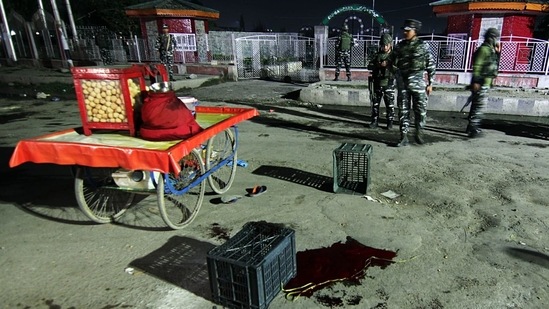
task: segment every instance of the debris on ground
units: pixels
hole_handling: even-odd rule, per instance
[[[390,199],[394,199],[400,196],[401,195],[391,190],[389,190],[380,194]]]
[[[45,99],[51,95],[49,94],[47,94],[43,92],[39,92],[36,94],[36,98],[39,99]]]
[[[368,195],[364,195],[363,197],[365,198],[369,201],[377,202],[378,203],[382,203],[381,201],[372,197]]]

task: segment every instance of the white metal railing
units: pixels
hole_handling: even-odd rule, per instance
[[[245,37],[240,37],[235,39],[235,48],[234,57],[239,77],[243,78],[256,77],[260,77],[264,75],[269,75],[269,77],[282,77],[291,75],[297,72],[301,72],[305,69],[309,71],[314,67],[314,38],[278,33],[280,34],[256,35]]]
[[[501,43],[501,49],[499,69],[500,72],[532,74],[543,74],[547,75],[549,70],[549,41],[515,36],[505,36],[500,39]],[[437,70],[444,71],[460,71],[467,72],[472,70],[472,58],[475,51],[482,43],[482,39],[480,40],[463,39],[453,36],[444,36],[430,35],[420,37],[428,46],[431,53],[435,61]],[[368,58],[377,51],[379,38],[367,37],[369,38],[358,37],[351,53],[351,67],[366,67]],[[335,48],[336,38],[330,38],[328,41],[328,55],[326,63],[327,66],[335,66]],[[395,43],[399,40],[396,37]]]
[[[300,37],[296,34],[286,33],[259,33],[212,31],[207,35],[205,44],[198,47],[196,34],[176,34],[178,46],[174,56],[175,63],[199,63],[198,54],[207,49],[206,61],[215,60],[226,63],[237,63],[237,40],[253,46],[255,40],[261,54],[260,61],[264,60],[262,55],[271,55],[275,57],[287,57],[284,51],[293,45],[298,54],[306,50],[306,59],[313,57],[313,63],[322,67],[335,66],[335,46],[336,38],[329,38],[321,42],[316,42],[311,38]],[[515,36],[501,37],[500,72],[527,74],[549,74],[549,41]],[[483,40],[473,40],[464,34],[447,36],[429,35],[420,37],[428,46],[435,60],[437,70],[467,72],[471,71],[471,63],[474,52]],[[132,62],[159,62],[159,56],[154,47],[155,38],[144,39],[136,37],[122,38],[114,34],[110,38],[111,55],[115,63]],[[378,49],[379,36],[355,36],[356,43],[351,52],[351,66],[355,68],[365,68],[369,59]],[[75,60],[99,60],[99,49],[95,44],[93,35],[97,35],[97,29],[83,29],[89,31],[80,31],[80,41],[70,43],[71,53]],[[48,35],[45,41],[38,39],[34,42],[38,51],[37,56],[56,59],[60,58],[60,52],[50,53],[46,56],[41,51],[46,50],[49,40],[56,40]],[[28,57],[27,46],[33,44],[21,39],[17,55],[20,60]],[[6,57],[5,52],[0,51],[0,57]],[[255,57],[255,55],[249,55],[245,57]],[[241,38],[248,37],[249,41]],[[320,49],[327,51],[320,53]],[[319,59],[319,55],[326,55]],[[399,38],[394,38],[396,43]]]
[[[501,51],[499,68],[500,72],[528,74],[540,74],[549,75],[549,41],[513,36],[501,37]],[[457,36],[447,36],[429,35],[420,37],[428,46],[434,58],[437,70],[442,71],[455,71],[468,72],[472,70],[472,57],[478,46],[482,45],[482,40],[463,39]],[[369,58],[377,51],[379,38],[374,36],[357,36],[356,43],[351,52],[351,66],[355,68],[365,68]],[[248,41],[244,39],[229,36],[223,39],[209,40],[210,58],[214,60],[223,60],[235,61],[235,40]],[[286,45],[287,38],[281,39],[280,35],[263,34],[249,37],[249,42],[256,41],[261,45],[261,49],[272,50],[270,54],[280,54],[280,42]],[[134,39],[130,47],[136,46],[140,47],[142,56],[140,61],[158,61],[158,56],[151,41],[139,43],[141,39]],[[186,63],[195,62],[194,53],[196,46],[188,43],[193,38],[189,36],[184,39],[188,42],[179,44],[186,47],[183,52],[178,50],[175,56],[175,63]],[[335,48],[336,38],[329,38],[326,45],[327,55],[323,62],[326,67],[335,66]],[[313,39],[293,36],[287,36],[296,40],[311,40]],[[132,56],[138,53],[130,51],[129,60],[137,61]],[[400,39],[395,38],[395,43]],[[265,50],[263,53],[268,54]]]
[[[174,34],[174,36],[176,40],[176,50],[179,51],[195,51],[197,50],[196,43],[196,35],[194,34]]]

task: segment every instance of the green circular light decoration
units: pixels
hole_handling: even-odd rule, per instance
[[[367,7],[362,5],[354,4],[355,5],[350,5],[341,7],[335,10],[327,16],[327,17],[323,19],[322,24],[323,25],[327,26],[330,20],[337,15],[348,11],[364,12],[367,13],[375,19],[379,24],[384,25],[388,25],[384,18],[379,14],[373,10]]]

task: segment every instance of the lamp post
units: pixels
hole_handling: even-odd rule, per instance
[[[51,0],[52,9],[54,14],[55,24],[58,37],[58,40],[60,44],[61,49],[60,50],[62,60],[66,60],[70,68],[74,65],[70,56],[70,51],[67,40],[66,34],[63,28],[63,25],[59,13],[56,2],[56,0]]]
[[[9,57],[13,62],[17,62],[17,58],[14,47],[8,22],[6,16],[4,7],[3,2],[3,0],[0,0],[0,6],[2,22],[4,25],[3,29],[4,31],[2,34],[6,43],[6,51]]]
[[[371,24],[371,33],[369,34],[373,35],[374,25],[374,19],[372,15]],[[375,0],[372,0],[372,11],[374,11],[375,5]]]
[[[52,57],[54,54],[54,52],[50,37],[49,31],[46,20],[44,7],[43,2],[42,0],[38,0],[40,23],[42,24],[42,35],[46,50],[46,53],[48,57]]]
[[[66,5],[68,13],[69,20],[70,22],[71,28],[73,35],[73,40],[76,42],[78,42],[78,36],[74,20],[71,6],[70,1],[71,0],[66,0]]]

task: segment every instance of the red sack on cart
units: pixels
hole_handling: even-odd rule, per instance
[[[140,136],[144,139],[154,141],[164,141],[185,139],[202,131],[203,130],[197,122],[191,112],[184,103],[177,98],[174,91],[166,92],[149,92],[148,96],[144,99],[143,105],[141,109],[141,115],[142,123],[140,129]]]

